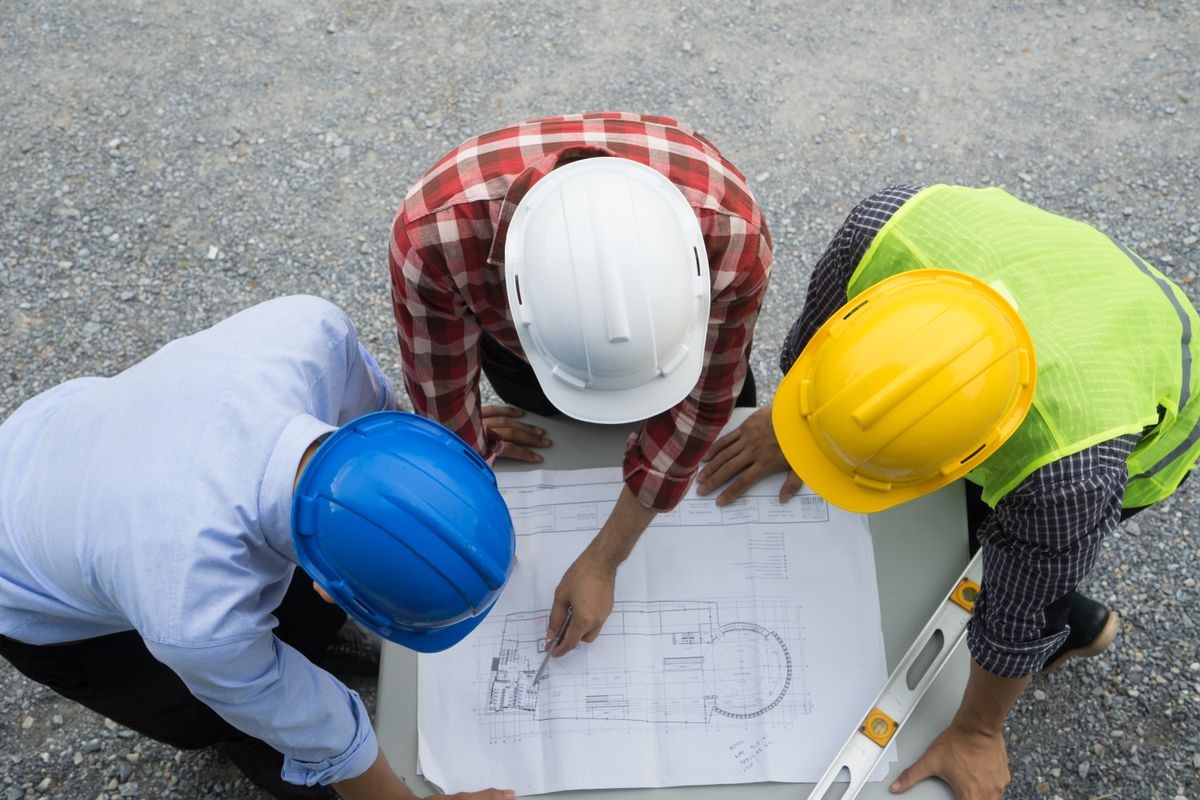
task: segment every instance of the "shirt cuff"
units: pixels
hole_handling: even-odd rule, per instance
[[[629,437],[623,463],[623,479],[627,487],[637,498],[642,505],[660,512],[671,511],[686,495],[697,470],[693,469],[683,476],[673,475],[647,466],[637,451],[636,444],[640,434],[635,431]]]
[[[287,782],[299,785],[311,786],[319,784],[327,785],[362,775],[374,762],[378,754],[378,743],[366,710],[357,692],[346,690],[352,701],[351,710],[355,720],[355,736],[349,747],[339,755],[317,762],[304,762],[285,756],[281,777]]]
[[[969,621],[967,631],[967,644],[973,660],[986,671],[1001,678],[1021,678],[1039,671],[1047,661],[1065,642],[1069,629],[1035,640],[1024,642],[1006,642],[988,633],[979,617],[975,616]]]

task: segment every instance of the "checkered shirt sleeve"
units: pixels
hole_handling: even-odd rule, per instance
[[[987,671],[1002,677],[1020,677],[1037,672],[1064,642],[1069,630],[1047,631],[1047,608],[1074,589],[1095,563],[1103,538],[1119,524],[1127,475],[1126,460],[1141,437],[1131,434],[1096,445],[1041,467],[1003,498],[985,520],[978,535],[983,547],[984,575],[982,590],[968,629],[968,645],[974,660]],[[847,301],[847,284],[871,242],[894,213],[922,187],[901,184],[883,190],[858,203],[826,249],[810,278],[804,310],[786,337],[781,353],[780,366],[786,374],[816,330]]]
[[[1070,630],[1048,631],[1045,611],[1054,602],[1073,591],[1095,564],[1103,540],[1120,522],[1127,477],[1127,460],[1141,437],[1131,433],[1086,449],[1041,467],[1001,499],[985,519],[978,534],[983,553],[984,579],[973,617],[968,626],[968,646],[975,661],[987,671],[1001,677],[1022,677],[1038,671],[1063,644]]]
[[[847,287],[855,269],[877,233],[899,208],[922,189],[918,185],[897,185],[883,189],[860,202],[851,212],[820,258],[809,281],[805,303],[801,315],[789,332],[781,349],[780,366],[785,375],[815,332],[838,309],[848,301]]]
[[[659,170],[680,189],[696,213],[706,245],[712,285],[710,315],[702,375],[691,393],[676,406],[645,421],[629,438],[623,464],[624,482],[645,506],[663,511],[674,507],[685,494],[701,458],[728,419],[747,372],[753,329],[765,294],[771,263],[771,242],[766,223],[741,174],[704,137],[671,119],[624,113],[559,116],[529,122],[472,138],[440,160],[410,191],[394,222],[389,261],[404,380],[415,411],[449,427],[485,456],[491,456],[499,440],[487,438],[480,416],[478,341],[483,330],[514,353],[524,356],[507,304],[503,265],[504,236],[515,205],[531,186],[563,160],[600,155],[631,158]]]

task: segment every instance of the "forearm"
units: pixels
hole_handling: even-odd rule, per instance
[[[986,735],[1000,735],[1007,715],[1017,699],[1031,680],[1031,676],[1016,678],[1004,678],[991,674],[972,660],[969,679],[958,711],[952,725]]]
[[[391,768],[383,751],[379,750],[375,760],[367,771],[356,777],[335,783],[332,786],[343,800],[411,800],[416,796],[395,773]]]
[[[656,510],[643,505],[626,485],[622,490],[612,512],[597,535],[589,545],[586,552],[614,570],[627,558],[638,540],[657,514]]]

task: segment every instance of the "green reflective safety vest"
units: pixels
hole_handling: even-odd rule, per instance
[[[1171,494],[1200,455],[1200,318],[1182,290],[1140,257],[1092,227],[1027,205],[1001,190],[938,185],[924,189],[904,204],[877,234],[849,281],[848,298],[893,275],[922,267],[957,270],[983,279],[1012,301],[1033,336],[1038,379],[1031,409],[1014,435],[966,477],[983,488],[983,500],[993,506],[1037,468],[1101,442],[1153,426],[1128,459],[1129,480],[1124,498],[1126,508],[1145,506]]]

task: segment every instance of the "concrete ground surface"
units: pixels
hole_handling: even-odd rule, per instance
[[[408,185],[439,157],[469,135],[536,116],[592,110],[631,110],[674,116],[699,128],[744,172],[764,209],[776,242],[771,290],[757,329],[754,365],[764,402],[778,381],[778,345],[801,306],[809,270],[854,202],[887,184],[947,182],[999,186],[1045,208],[1089,222],[1138,250],[1200,301],[1200,132],[1200,4],[1196,0],[990,3],[583,0],[579,2],[231,2],[39,2],[6,0],[0,17],[0,416],[60,381],[83,375],[111,375],[168,342],[266,298],[300,291],[325,296],[347,309],[388,374],[400,378],[386,271],[388,225]],[[1084,588],[1121,611],[1123,631],[1111,651],[1034,682],[1008,720],[1012,797],[1098,800],[1200,797],[1200,658],[1196,579],[1200,558],[1199,482],[1115,532]],[[0,662],[0,798],[224,798],[261,796],[212,752],[181,753],[126,731],[36,686]]]

